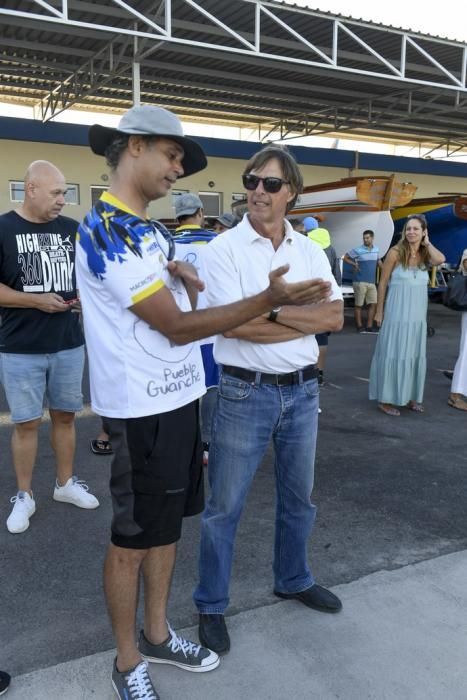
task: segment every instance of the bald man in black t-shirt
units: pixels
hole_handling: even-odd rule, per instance
[[[12,453],[18,489],[12,500],[14,505],[7,522],[8,531],[15,534],[25,531],[36,508],[31,486],[44,400],[47,399],[51,421],[51,442],[56,456],[57,478],[53,494],[54,499],[88,509],[96,508],[99,504],[84,482],[72,475],[75,446],[74,414],[82,407],[81,385],[84,362],[84,340],[77,313],[72,312],[79,310],[75,277],[75,239],[78,223],[72,219],[59,215],[65,203],[66,184],[63,174],[52,164],[46,161],[35,161],[28,168],[25,179],[23,204],[15,211],[8,212],[0,216],[0,302],[2,321],[0,328],[0,374],[14,427],[12,439]]]

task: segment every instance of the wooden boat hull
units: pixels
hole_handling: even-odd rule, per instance
[[[308,215],[318,215],[324,227],[329,230],[334,248],[339,256],[362,244],[362,235],[364,230],[372,230],[375,234],[375,244],[380,248],[381,256],[385,254],[391,243],[394,230],[394,223],[389,210],[391,207],[404,205],[411,201],[417,187],[410,183],[398,182],[393,175],[351,178],[309,187],[305,187],[290,215],[302,218]]]

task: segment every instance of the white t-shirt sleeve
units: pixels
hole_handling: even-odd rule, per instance
[[[164,283],[162,279],[162,266],[154,254],[149,258],[139,256],[129,253],[124,260],[115,260],[108,263],[103,285],[122,308],[128,308],[150,296],[163,287]]]

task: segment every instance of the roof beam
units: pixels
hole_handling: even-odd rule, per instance
[[[181,1],[200,12],[204,17],[224,31],[234,44],[222,44],[182,37],[173,33],[175,14],[171,0],[163,0],[167,29],[151,19],[153,13],[137,11],[122,0],[107,0],[111,7],[120,7],[128,13],[127,27],[116,22],[112,24],[112,17],[104,16],[100,23],[74,19],[69,12],[67,17],[63,8],[66,3],[62,0],[62,12],[56,11],[49,15],[0,8],[0,14],[23,19],[32,19],[38,25],[64,25],[87,30],[156,39],[175,45],[188,45],[194,47],[214,48],[217,52],[262,57],[272,60],[317,67],[334,72],[360,74],[419,85],[428,85],[451,90],[459,89],[466,92],[463,45],[453,41],[433,39],[434,44],[443,44],[459,52],[458,69],[454,72],[441,64],[427,49],[420,46],[415,33],[375,25],[326,15],[312,10],[301,10],[291,6],[282,6],[279,11],[277,5],[259,0],[231,0],[232,5],[240,6],[255,5],[258,11],[252,14],[250,34],[251,41],[224,21],[214,12],[209,12],[194,0]],[[278,24],[288,25],[281,17],[292,16],[298,12],[303,15],[320,17],[321,21],[328,21],[331,27],[337,27],[327,51],[317,48],[300,32],[286,28],[297,40],[297,45],[306,45],[318,55],[319,61],[293,55],[293,50],[286,56],[262,51],[254,38],[259,36],[262,45],[262,16],[266,14]],[[392,34],[393,41],[400,41],[400,56],[408,43],[428,60],[435,70],[431,79],[423,79],[410,74],[406,64],[398,68],[384,58],[377,49],[377,36],[383,37]],[[339,44],[342,33],[351,34],[357,40],[361,47],[384,65],[385,70],[348,67],[340,58]],[[357,27],[370,28],[375,35],[372,43],[356,35]],[[200,20],[199,35],[205,37],[205,27]],[[440,71],[444,77],[444,83],[438,75]],[[52,8],[49,2],[42,5]],[[98,5],[94,14],[99,14]],[[144,30],[137,27],[141,25],[145,26]],[[133,22],[138,19],[136,28]],[[170,13],[170,21],[166,18]]]

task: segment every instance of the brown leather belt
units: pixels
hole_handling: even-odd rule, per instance
[[[318,369],[316,365],[310,365],[296,371],[284,374],[272,374],[253,371],[238,367],[222,365],[222,369],[224,373],[242,380],[249,383],[256,383],[269,384],[281,386],[298,384],[318,377]]]

